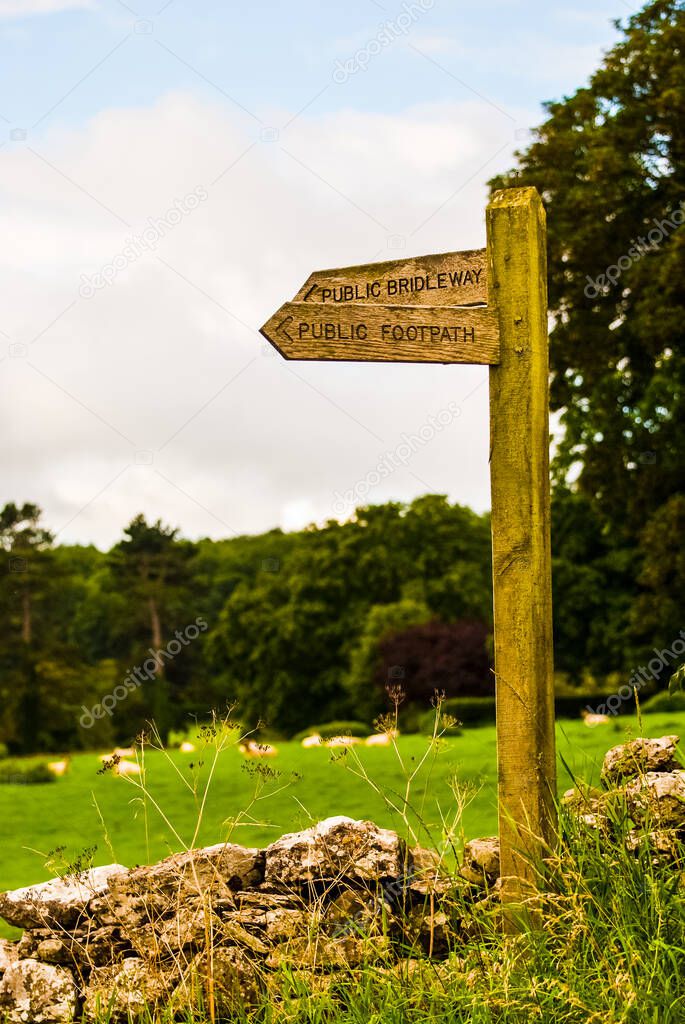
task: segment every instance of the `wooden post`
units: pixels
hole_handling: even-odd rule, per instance
[[[516,188],[495,192],[487,212],[489,285],[490,302],[498,309],[501,341],[501,362],[490,368],[490,432],[495,659],[502,899],[512,910],[505,917],[512,928],[516,906],[538,885],[540,860],[554,836],[556,790],[552,632],[549,457],[549,400],[545,213],[535,188]]]

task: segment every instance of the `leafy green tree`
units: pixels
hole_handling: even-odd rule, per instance
[[[34,748],[44,712],[36,669],[37,660],[47,643],[45,613],[49,608],[55,582],[51,570],[50,549],[53,539],[52,534],[40,524],[42,512],[38,505],[7,503],[0,512],[0,546],[4,555],[2,578],[3,631],[5,635],[2,656],[7,672],[3,688],[9,684],[11,693],[6,714],[5,727],[9,739],[22,750]]]
[[[5,574],[10,580],[9,587],[15,600],[15,616],[20,622],[21,639],[28,649],[32,647],[34,636],[34,599],[40,596],[47,558],[46,554],[53,541],[53,535],[40,525],[41,509],[35,504],[26,503],[21,506],[9,502],[0,512],[0,546],[5,554]]]
[[[646,526],[659,520],[659,510],[685,489],[685,350],[682,343],[685,306],[685,80],[685,8],[680,0],[652,0],[619,27],[622,37],[586,85],[560,101],[546,104],[547,116],[528,151],[518,154],[518,167],[492,181],[492,187],[536,185],[547,209],[549,248],[549,297],[553,323],[550,340],[553,408],[560,413],[561,432],[554,463],[556,522],[566,519],[563,535],[554,536],[555,643],[558,663],[577,677],[589,666],[595,673],[634,665],[640,646],[666,642],[656,606],[661,598],[671,609],[679,596],[674,577],[662,572],[663,592],[650,603],[637,599],[640,587],[650,586],[652,559]],[[568,487],[577,492],[583,515],[574,517],[575,540],[568,520]]]
[[[176,625],[174,618],[183,602],[181,596],[189,587],[191,579],[191,560],[195,552],[195,545],[178,539],[178,530],[164,525],[159,520],[149,525],[143,515],[139,515],[124,529],[124,538],[110,552],[109,566],[113,588],[119,599],[125,598],[129,613],[125,620],[128,629],[140,640],[147,634],[148,650],[144,653],[155,659],[154,680],[149,684],[152,696],[149,709],[163,737],[173,723],[174,716],[171,704],[171,693],[165,660],[157,654],[164,649],[170,637],[171,627]],[[139,647],[137,653],[141,657],[142,653]]]
[[[630,626],[631,608],[637,593],[634,569],[634,551],[615,547],[593,502],[585,495],[558,485],[552,506],[552,561],[555,668],[578,685],[587,672],[599,678],[630,666],[632,653],[627,642]]]
[[[655,510],[674,493],[685,490],[685,351],[682,344],[685,295],[685,167],[685,8],[680,0],[654,0],[629,19],[619,43],[608,53],[588,84],[563,101],[547,104],[548,117],[514,171],[495,180],[493,186],[537,185],[548,212],[550,305],[554,320],[551,336],[552,395],[554,408],[560,410],[563,433],[555,466],[559,478],[577,475],[580,490],[592,498],[617,539],[634,540]]]
[[[677,494],[660,507],[645,527],[643,538],[645,555],[640,580],[644,591],[633,607],[633,631],[642,642],[642,654],[651,646],[670,647],[674,639],[679,638],[685,626],[685,547],[682,540],[685,535],[685,495]]]

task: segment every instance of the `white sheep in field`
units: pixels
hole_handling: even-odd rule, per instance
[[[381,734],[375,734],[366,738],[365,743],[366,746],[388,746],[391,742],[391,736],[387,733],[383,733]]]
[[[105,753],[98,756],[101,762],[108,762],[113,759],[131,757],[135,756],[135,750],[129,747],[125,748],[121,747],[116,747],[109,753]]]
[[[259,743],[252,740],[249,740],[240,744],[238,748],[243,756],[250,757],[271,757],[276,756],[278,752],[276,747],[270,744]]]
[[[124,760],[120,760],[113,768],[114,773],[119,776],[132,775],[137,775],[141,773],[141,768],[139,764],[135,762],[131,762]]]
[[[360,742],[359,738],[346,735],[342,735],[338,736],[332,737],[325,741],[325,746],[329,748],[337,748],[353,746]]]
[[[180,745],[179,749],[181,753],[191,753],[195,752],[196,748],[194,744],[188,741],[183,741]]]
[[[609,716],[605,714],[598,714],[586,711],[582,711],[581,716],[586,726],[591,727],[603,724],[608,724],[610,720]]]
[[[320,746],[323,742],[322,737],[318,734],[312,734],[303,738],[300,745],[304,748],[311,748],[316,746]]]
[[[62,776],[67,772],[69,765],[69,760],[61,760],[59,761],[54,761],[48,762],[47,766],[49,771],[56,776]]]
[[[399,734],[397,730],[393,729],[386,732],[372,735],[366,738],[365,743],[366,746],[389,746],[392,742]]]

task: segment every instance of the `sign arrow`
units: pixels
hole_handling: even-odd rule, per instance
[[[488,300],[486,249],[479,249],[409,258],[337,269],[316,271],[310,275],[293,300],[330,305],[352,303],[376,304],[395,303],[410,305],[437,305],[441,306],[486,304]]]
[[[286,326],[289,323],[293,320],[293,315],[289,315],[277,326],[276,332],[279,336],[284,337],[287,341],[292,343],[293,339],[290,334],[287,333]]]
[[[352,361],[494,364],[499,363],[499,324],[496,312],[490,307],[413,306],[340,303],[330,305],[309,301],[292,301],[284,304],[261,328],[262,334],[286,359]]]

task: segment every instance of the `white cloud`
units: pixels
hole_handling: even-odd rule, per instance
[[[146,109],[107,111],[76,132],[45,137],[0,153],[0,203],[6,235],[17,240],[0,251],[4,293],[0,348],[0,425],[6,438],[3,500],[37,500],[63,539],[110,544],[138,510],[181,526],[186,535],[224,535],[332,517],[335,491],[343,492],[374,469],[380,456],[452,401],[463,402],[461,417],[369,495],[370,500],[408,499],[431,488],[483,509],[488,503],[486,369],[475,367],[284,363],[254,330],[297,289],[312,269],[394,257],[388,236],[404,236],[407,255],[483,245],[487,177],[510,164],[515,124],[482,102],[415,107],[393,116],[351,111],[297,119],[275,142],[260,141],[260,127],[224,110],[177,93]],[[136,258],[90,299],[78,297],[82,274],[92,275],[123,252],[129,240],[198,186],[207,189],[208,198],[166,232],[155,251]],[[287,114],[262,114],[265,123],[283,124]]]
[[[36,14],[53,13],[76,9],[87,9],[93,6],[92,0],[0,0],[0,18],[24,17]]]

